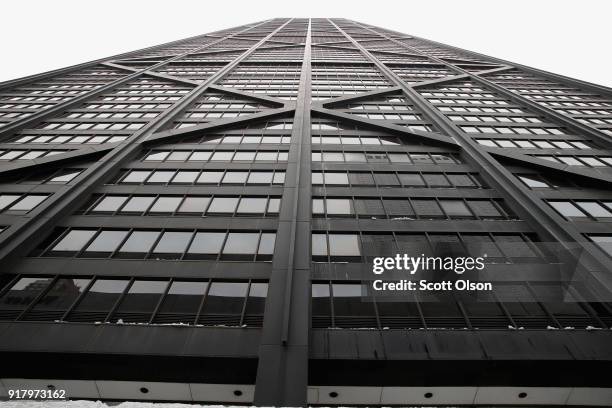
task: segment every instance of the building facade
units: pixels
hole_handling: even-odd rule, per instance
[[[408,35],[344,19],[278,18],[224,30],[0,84],[0,398],[17,388],[64,390],[70,398],[215,402],[292,406],[311,404],[426,405],[611,405],[612,381],[606,373],[612,367],[612,266],[612,89],[591,84]],[[495,281],[500,290],[475,301],[434,294],[413,300],[362,299],[362,282],[374,259],[416,249],[435,254],[456,254],[476,247],[487,253],[484,278]]]

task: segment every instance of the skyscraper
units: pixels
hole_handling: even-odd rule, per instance
[[[0,84],[0,397],[16,389],[64,390],[69,398],[193,401],[292,406],[309,404],[430,405],[498,404],[607,405],[612,403],[610,375],[612,352],[612,267],[612,89],[346,19],[278,18],[207,34]],[[481,294],[477,301],[434,292],[398,300],[364,296],[364,286],[374,258],[410,252],[417,247],[425,255],[484,255],[486,267],[479,279],[494,281],[498,291]]]

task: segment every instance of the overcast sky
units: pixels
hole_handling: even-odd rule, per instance
[[[422,37],[591,82],[612,87],[612,21],[612,0],[509,0],[436,0],[283,0],[107,0],[101,1],[65,0],[9,0],[3,2],[0,29],[2,60],[0,64],[0,81],[16,78],[246,23],[276,17],[344,17]]]

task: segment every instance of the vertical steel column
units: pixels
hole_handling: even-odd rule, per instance
[[[294,406],[306,406],[308,375],[308,354],[310,286],[311,157],[310,122],[311,78],[311,21],[309,21],[298,93],[284,189],[271,277],[266,305],[255,392],[255,405]]]

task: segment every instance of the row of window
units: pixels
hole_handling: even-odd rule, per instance
[[[274,136],[227,135],[207,135],[205,136],[189,137],[181,140],[179,143],[199,144],[289,144],[291,141],[291,135]]]
[[[271,261],[273,252],[276,234],[272,232],[251,231],[247,232],[164,230],[112,229],[72,229],[57,230],[32,254],[56,257],[71,257],[76,256],[90,258],[154,259],[189,260],[203,259],[239,261]]]
[[[29,135],[27,136],[20,136],[9,142],[16,144],[23,144],[27,143],[36,144],[90,144],[113,143],[121,142],[126,140],[128,136],[97,136],[89,135],[85,136],[73,135],[61,135],[57,136],[41,135]]]
[[[464,253],[468,253],[469,249],[477,247],[481,249],[481,254],[471,254],[477,257],[487,253],[486,262],[495,263],[531,261],[542,256],[540,252],[532,243],[532,239],[525,234],[497,233],[493,234],[485,233],[349,233],[339,232],[312,232],[312,261],[317,262],[371,262],[374,257],[404,253],[413,253],[415,248],[426,253],[448,253],[449,246]]]
[[[189,185],[193,184],[218,185],[222,184],[245,185],[280,185],[284,184],[285,178],[285,171],[226,171],[222,170],[210,171],[188,170],[165,169],[163,170],[129,170],[120,172],[116,178],[110,181],[110,184],[176,184]]]
[[[280,207],[280,197],[252,196],[166,196],[144,195],[133,196],[125,195],[104,195],[102,196],[95,196],[79,211],[86,214],[151,215],[201,215],[248,216],[259,215],[274,216],[278,215]],[[0,195],[0,210],[2,200]]]
[[[408,144],[408,140],[393,136],[364,136],[356,135],[354,136],[312,136],[311,140],[313,144],[356,145],[395,145]],[[414,141],[410,141],[410,145],[414,145]]]
[[[65,118],[76,119],[132,119],[145,118],[149,119],[157,117],[160,113],[126,112],[118,112],[114,113],[106,112],[83,112],[75,111],[77,112],[72,112],[66,115]],[[131,105],[127,105],[124,107],[117,107],[117,109],[136,109],[140,110],[149,109],[158,109],[163,110],[169,108],[172,104],[135,104]]]
[[[171,280],[89,277],[48,277],[20,276],[0,291],[0,320],[51,321],[127,323],[220,325],[242,327],[246,326],[261,327],[268,287],[267,282],[249,281],[190,280]]]
[[[471,107],[449,106],[437,106],[438,109],[443,112],[460,112],[483,113],[515,113],[524,114],[527,113],[523,110],[515,107],[511,108],[504,108],[482,107]]]
[[[497,139],[475,139],[479,144],[490,147],[515,148],[525,148],[548,149],[592,149],[592,147],[583,142],[577,141],[565,141],[543,140],[519,140]]]
[[[0,212],[25,213],[33,209],[50,196],[47,194],[0,194]]]
[[[514,219],[518,218],[499,200],[453,199],[417,198],[405,198],[401,199],[387,198],[382,199],[378,198],[312,198],[312,211],[315,216],[376,218],[405,219],[479,219],[483,220]]]
[[[612,220],[612,201],[575,200],[549,200],[548,203],[558,212],[563,216],[569,219],[583,219],[606,220]]]
[[[69,182],[79,175],[84,169],[61,168],[54,171],[43,171],[36,173],[30,174],[22,178],[15,180],[16,183],[25,184],[65,184]]]
[[[413,164],[417,165],[424,164],[461,164],[462,162],[456,155],[448,153],[397,153],[375,152],[341,152],[337,151],[329,152],[321,152],[315,151],[311,154],[313,162],[357,162],[380,163],[392,163]]]
[[[491,122],[514,123],[542,123],[542,120],[535,117],[515,116],[468,116],[450,115],[446,115],[450,120],[456,122]]]
[[[361,186],[400,187],[457,188],[481,188],[486,186],[484,184],[476,174],[468,173],[423,173],[413,172],[409,173],[401,172],[333,172],[328,171],[324,172],[312,172],[312,185],[339,186],[350,186],[357,187]]]
[[[442,296],[431,293],[420,295],[420,300],[412,299],[388,301],[372,298],[365,300],[365,292],[360,283],[336,281],[314,281],[312,285],[312,328],[372,328],[376,329],[397,328],[456,328],[503,329],[521,327],[535,329],[574,327],[578,328],[601,327],[601,318],[609,319],[611,312],[605,306],[594,309],[579,302],[565,289],[557,285],[545,284],[526,285],[497,282],[494,294],[480,294],[478,301],[461,301],[451,296]],[[555,293],[563,293],[564,298],[555,301]],[[499,302],[498,298],[514,300]],[[544,302],[539,299],[551,299]]]
[[[10,149],[8,150],[0,150],[0,160],[10,161],[13,160],[31,160],[36,158],[52,156],[52,155],[64,153],[67,151],[65,150],[16,150]]]
[[[263,161],[288,161],[288,151],[222,151],[218,150],[214,151],[203,150],[189,151],[178,150],[170,151],[152,150],[144,156],[143,161],[199,161],[203,162],[212,161],[244,162]]]
[[[565,133],[558,128],[546,127],[500,127],[480,126],[476,127],[472,126],[459,126],[461,130],[467,133],[476,134],[486,133],[505,134],[534,135],[564,135]]]
[[[101,123],[84,123],[80,122],[68,123],[61,123],[53,122],[41,125],[40,129],[47,130],[59,130],[63,131],[68,130],[90,130],[94,131],[105,130],[117,131],[122,130],[137,130],[142,128],[146,123],[126,123],[122,122],[118,123],[107,122]]]
[[[534,155],[533,157],[558,163],[575,166],[603,167],[612,167],[612,157],[586,156],[570,156]]]

